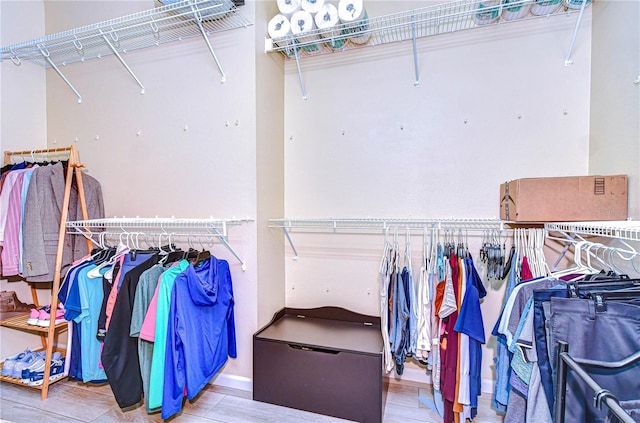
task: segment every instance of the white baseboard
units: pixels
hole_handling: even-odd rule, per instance
[[[389,374],[384,375],[390,382],[402,384],[403,381],[426,384],[432,384],[431,375],[430,373],[426,373],[424,369],[422,369],[411,367],[405,367],[402,377],[397,375],[393,369]],[[493,393],[495,381],[490,379],[481,379],[481,393]]]
[[[402,376],[397,376],[394,371],[384,376],[392,383],[415,382],[413,383],[431,384],[431,375],[426,373],[424,370],[415,368],[405,368]],[[252,392],[252,378],[245,377],[221,373],[214,378],[210,383],[221,386]],[[495,381],[488,379],[481,379],[481,389],[482,393],[493,393]]]
[[[252,392],[252,378],[245,377],[233,375],[229,375],[221,373],[211,380],[210,383],[216,385],[237,389],[245,391]]]

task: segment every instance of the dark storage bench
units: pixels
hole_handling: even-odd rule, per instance
[[[383,414],[382,338],[379,317],[367,316],[336,307],[323,307],[311,309],[285,308],[277,312],[271,322],[253,335],[253,399],[264,402],[361,422],[381,422]]]

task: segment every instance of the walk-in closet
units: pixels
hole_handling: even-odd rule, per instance
[[[0,319],[0,420],[7,421],[360,422],[569,422],[640,421],[640,349],[638,309],[640,263],[640,2],[624,0],[121,0],[1,0],[0,5],[0,147],[3,159],[0,218],[2,315]],[[532,192],[526,182],[535,183],[539,200],[523,205]]]

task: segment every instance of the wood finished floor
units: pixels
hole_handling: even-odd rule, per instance
[[[160,413],[148,414],[143,406],[123,411],[118,407],[108,385],[89,385],[66,380],[59,382],[51,386],[47,400],[42,401],[38,390],[7,383],[0,383],[0,421],[22,423],[101,422],[161,422]],[[185,401],[182,412],[166,422],[179,422],[208,423],[215,422],[238,423],[271,422],[307,422],[330,423],[347,422],[344,420],[259,402],[252,400],[250,392],[212,385],[208,385],[193,401]],[[431,390],[428,385],[418,386],[411,386],[389,383],[387,392],[384,419],[384,423],[408,423],[419,422],[433,423],[442,421],[435,412],[426,407],[418,398],[431,398]],[[502,417],[498,416],[490,407],[490,394],[483,394],[480,399],[480,405],[478,415],[474,421],[478,423],[502,422]]]

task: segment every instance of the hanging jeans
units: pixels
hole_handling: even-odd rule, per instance
[[[552,345],[557,346],[558,341],[566,341],[569,346],[569,354],[575,358],[611,362],[620,360],[640,350],[640,305],[610,301],[606,302],[606,311],[597,311],[594,300],[574,298],[551,298],[551,309],[550,324]],[[606,406],[601,410],[594,407],[593,400],[594,393],[588,385],[570,370],[567,373],[565,423],[605,422],[607,415]],[[640,392],[640,363],[636,363],[620,369],[604,369],[593,367],[583,367],[601,387],[610,391],[620,401],[635,400]],[[556,360],[551,360],[553,366],[557,366]]]
[[[554,395],[554,376],[552,370],[551,361],[555,360],[555,356],[551,357],[549,353],[550,347],[547,341],[547,337],[550,332],[546,329],[548,313],[545,312],[545,303],[549,304],[552,297],[565,298],[569,297],[566,289],[560,289],[535,290],[533,296],[534,330],[535,336],[536,350],[538,358],[538,365],[540,373],[541,383],[550,409],[553,416],[555,398]]]

